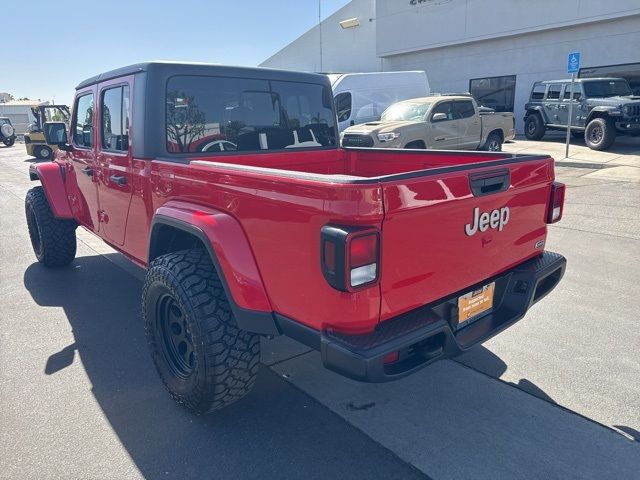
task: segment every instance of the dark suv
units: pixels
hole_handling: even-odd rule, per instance
[[[596,150],[605,150],[611,146],[618,134],[629,135],[640,135],[640,96],[635,96],[626,80],[619,78],[587,78],[576,79],[572,96],[570,80],[543,81],[534,83],[529,101],[525,106],[525,136],[531,140],[540,140],[547,130],[566,130],[568,121],[570,102],[573,102],[572,111],[571,132],[574,137],[584,137],[587,147]]]
[[[12,125],[10,119],[6,117],[0,117],[0,142],[4,143],[4,145],[8,147],[12,146],[15,142],[16,137],[15,130]]]

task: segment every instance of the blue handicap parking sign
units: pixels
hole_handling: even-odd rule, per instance
[[[578,72],[580,68],[580,53],[578,52],[573,52],[568,55],[568,60],[567,69],[568,73],[572,74],[574,73],[578,73]]]

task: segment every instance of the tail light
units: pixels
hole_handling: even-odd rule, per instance
[[[324,277],[331,286],[341,291],[353,291],[371,286],[377,283],[379,275],[380,241],[379,233],[376,229],[370,228],[325,225],[321,230],[321,266]]]
[[[547,223],[550,224],[558,222],[562,217],[564,203],[565,191],[565,185],[561,183],[557,182],[553,182],[551,187],[551,191],[550,200],[547,213]]]

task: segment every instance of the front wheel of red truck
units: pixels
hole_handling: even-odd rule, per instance
[[[38,261],[49,267],[59,267],[67,265],[72,262],[75,257],[77,247],[75,230],[78,225],[72,220],[55,218],[42,186],[31,188],[27,193],[25,203],[25,210],[28,229],[33,249]]]
[[[240,399],[251,390],[255,382],[259,366],[260,352],[260,336],[238,329],[220,279],[207,252],[199,249],[191,249],[163,255],[153,261],[146,275],[143,289],[142,308],[146,337],[155,366],[164,384],[176,402],[197,414],[207,413],[224,407]]]

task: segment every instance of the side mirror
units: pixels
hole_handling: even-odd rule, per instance
[[[44,132],[47,143],[53,145],[57,145],[62,150],[68,151],[69,150],[66,126],[65,122],[44,122]]]
[[[434,113],[431,119],[433,123],[434,122],[437,122],[447,120],[448,116],[444,113]]]

